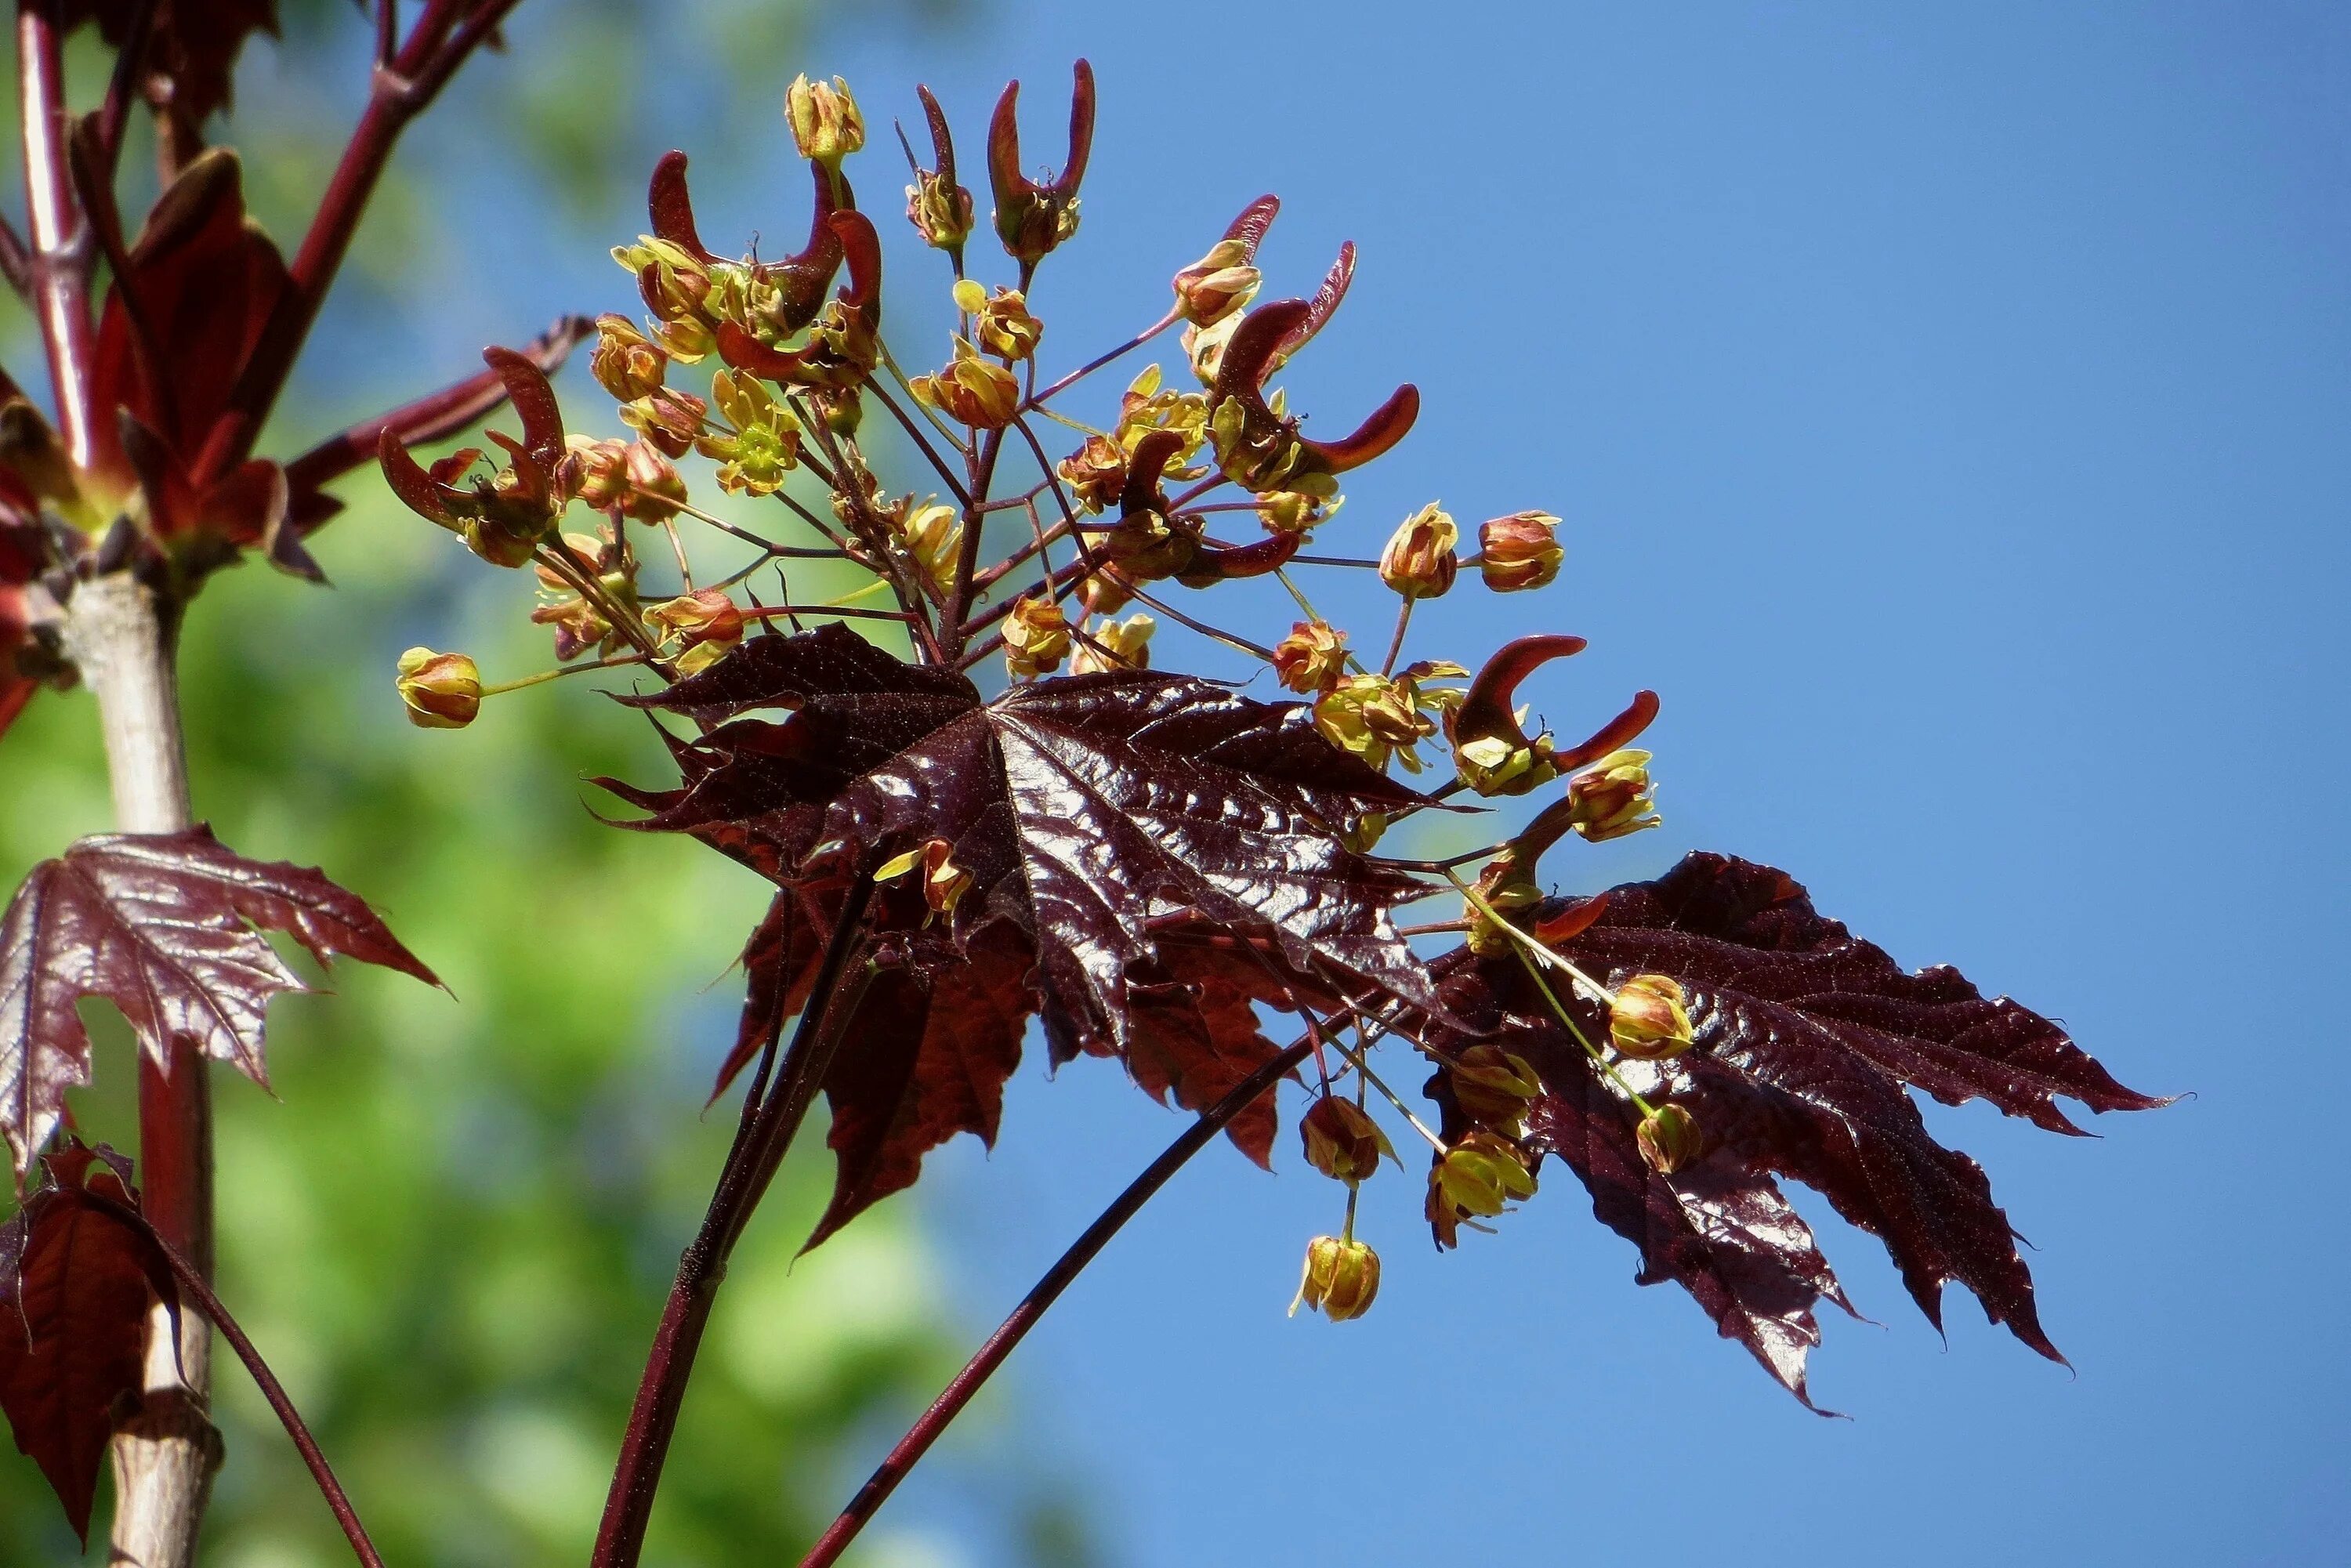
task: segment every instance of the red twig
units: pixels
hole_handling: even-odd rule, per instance
[[[235,1352],[291,1438],[363,1568],[383,1568],[383,1563],[349,1498],[292,1401],[258,1351],[205,1280],[204,1273],[163,1239],[143,1213],[85,1188],[78,1196],[141,1233],[169,1267],[180,1291],[191,1300]]]
[[[1126,1222],[1189,1160],[1234,1118],[1304,1061],[1311,1046],[1302,1038],[1251,1074],[1207,1111],[1134,1180],[1040,1279],[899,1442],[800,1563],[799,1568],[824,1568],[837,1560],[907,1474],[1047,1311]]]
[[[486,370],[439,392],[355,424],[308,450],[286,466],[289,490],[298,496],[320,486],[362,465],[374,461],[381,433],[389,428],[410,446],[442,440],[468,427],[506,402],[506,389],[496,371]],[[572,348],[594,331],[592,321],[583,316],[564,317],[521,352],[542,371],[551,374],[568,357]]]
[[[65,104],[58,0],[18,0],[17,34],[22,141],[30,234],[29,275],[49,365],[61,436],[75,463],[86,465],[91,461],[90,327],[87,303],[90,244],[73,199],[68,149],[70,127]]]
[[[747,1096],[739,1129],[697,1234],[685,1249],[643,1374],[593,1552],[590,1568],[636,1568],[656,1490],[694,1362],[732,1249],[758,1202],[823,1078],[839,1031],[827,1027],[862,930],[873,883],[861,874],[852,883],[774,1085],[765,1097]]]
[[[202,476],[217,477],[244,458],[283,388],[402,131],[519,0],[433,0],[389,68],[377,64],[368,101],[290,266],[288,287],[242,372],[220,420],[208,437],[198,465]]]

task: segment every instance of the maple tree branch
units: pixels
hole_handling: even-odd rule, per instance
[[[230,1344],[284,1426],[363,1568],[385,1568],[347,1494],[294,1404],[257,1349],[209,1284],[204,1273],[164,1239],[143,1213],[86,1187],[79,1197],[140,1233],[169,1267],[178,1287]]]
[[[319,444],[285,465],[289,492],[298,497],[375,460],[381,432],[390,428],[408,446],[438,442],[468,427],[507,401],[505,384],[496,371],[486,370],[432,394],[357,423]],[[595,330],[591,319],[577,315],[563,317],[519,352],[542,371],[550,375],[562,365],[574,347]]]
[[[1113,1238],[1181,1167],[1230,1122],[1304,1061],[1313,1047],[1303,1036],[1246,1079],[1207,1110],[1135,1178],[1052,1265],[889,1453],[852,1500],[801,1561],[799,1568],[824,1568],[836,1561],[899,1484],[1058,1298]]]
[[[372,66],[370,96],[288,269],[288,286],[243,370],[197,463],[202,476],[217,478],[246,455],[290,373],[402,131],[519,0],[433,0],[392,63]]]
[[[827,1027],[859,943],[874,885],[859,874],[849,888],[790,1042],[769,1084],[766,1061],[747,1097],[735,1139],[697,1234],[684,1250],[643,1371],[600,1526],[590,1568],[635,1568],[693,1364],[733,1248],[760,1199],[822,1081],[839,1031]]]
[[[60,434],[74,462],[86,466],[93,455],[90,391],[91,330],[88,308],[89,239],[74,203],[68,152],[69,113],[65,102],[58,0],[18,0],[17,30],[21,135],[29,221],[29,282],[49,364]]]

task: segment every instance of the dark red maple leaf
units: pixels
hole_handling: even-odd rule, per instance
[[[71,1140],[44,1159],[46,1180],[0,1230],[0,1400],[18,1448],[39,1465],[85,1544],[99,1467],[120,1411],[142,1390],[151,1294],[177,1307],[172,1276],[145,1234],[91,1198],[92,1195],[135,1210],[139,1205],[128,1162],[103,1147],[93,1151]]]
[[[0,1124],[20,1176],[58,1123],[67,1089],[89,1082],[89,1041],[77,1009],[83,998],[102,997],[119,1007],[151,1057],[166,1064],[175,1038],[266,1083],[263,1054],[265,1011],[274,995],[310,990],[259,933],[273,930],[291,936],[323,965],[339,953],[439,983],[360,899],[313,870],[236,856],[201,825],[174,834],[89,836],[33,870],[0,916]]]
[[[190,162],[161,194],[128,253],[129,270],[110,287],[99,321],[91,371],[93,402],[104,413],[94,424],[93,470],[121,489],[145,489],[153,532],[164,538],[202,532],[235,547],[259,543],[283,518],[287,503],[285,481],[274,465],[253,459],[215,480],[199,475],[199,456],[290,282],[277,246],[246,215],[240,162],[231,151],[214,148]]]
[[[133,39],[141,8],[152,10],[140,80],[142,93],[153,106],[172,118],[183,145],[193,144],[193,134],[215,110],[231,107],[235,62],[246,41],[256,30],[277,36],[277,0],[155,0],[146,7],[135,0],[78,0],[67,9],[70,23],[94,15],[108,45],[120,50]]]
[[[1989,999],[1949,967],[1905,972],[1884,951],[1815,912],[1804,890],[1782,872],[1717,855],[1692,854],[1661,880],[1612,889],[1596,921],[1559,946],[1562,954],[1604,985],[1643,973],[1668,976],[1686,988],[1696,1045],[1662,1062],[1621,1061],[1617,1072],[1634,1092],[1689,1111],[1703,1135],[1700,1157],[1663,1176],[1643,1162],[1634,1135],[1641,1114],[1552,1014],[1515,956],[1476,960],[1464,951],[1443,962],[1443,995],[1458,1018],[1528,1061],[1545,1088],[1527,1117],[1528,1144],[1568,1164],[1591,1191],[1597,1217],[1642,1249],[1641,1283],[1675,1279],[1791,1390],[1805,1397],[1804,1353],[1819,1338],[1813,1308],[1820,1299],[1845,1305],[1833,1273],[1772,1178],[1788,1176],[1821,1191],[1844,1218],[1884,1241],[1921,1311],[1939,1328],[1942,1286],[1957,1281],[2030,1347],[2062,1360],[2038,1322],[2030,1275],[1979,1165],[1933,1141],[1906,1085],[1953,1103],[1976,1096],[2053,1131],[2078,1132],[2053,1102],[2064,1095],[2100,1111],[2151,1108],[2165,1103],[2124,1088],[2052,1022],[2007,998]],[[1552,987],[1591,1040],[1606,1040],[1606,1019],[1562,980]],[[1440,1026],[1431,1038],[1444,1056],[1480,1036]]]
[[[1257,1030],[1252,1000],[1373,990],[1434,1007],[1423,965],[1395,931],[1391,911],[1427,891],[1419,881],[1348,850],[1341,840],[1366,811],[1416,804],[1423,798],[1329,747],[1300,705],[1259,703],[1196,677],[1129,671],[1037,682],[987,702],[960,674],[904,664],[837,624],[808,634],[756,638],[711,670],[635,703],[713,726],[700,739],[671,741],[684,779],[671,791],[605,785],[653,814],[632,827],[690,832],[785,885],[745,956],[753,979],[743,1031],[721,1079],[741,1070],[790,1009],[821,945],[823,888],[935,839],[972,882],[938,932],[914,895],[888,894],[876,925],[892,938],[827,1079],[842,1178],[820,1236],[876,1198],[912,1182],[924,1152],[959,1131],[990,1137],[1029,1015],[1042,1013],[1057,1061],[1085,1052],[1120,1057],[1145,1090],[1186,1107],[1204,1105],[1275,1053]],[[1262,1161],[1272,1138],[1270,1107],[1235,1124],[1236,1143]],[[1238,945],[1210,956],[1173,936],[1196,927]],[[742,716],[762,709],[786,712],[781,722]]]

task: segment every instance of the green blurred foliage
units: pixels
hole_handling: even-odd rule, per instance
[[[389,675],[398,648],[418,635],[475,653],[492,680],[545,666],[546,632],[525,624],[528,575],[493,572],[384,498],[371,471],[341,486],[353,504],[316,542],[336,588],[318,591],[251,565],[216,577],[191,612],[183,677],[196,812],[252,856],[316,864],[376,903],[452,994],[352,965],[331,976],[334,995],[281,999],[271,1016],[271,1092],[217,1067],[221,1290],[308,1415],[389,1560],[423,1568],[465,1568],[584,1560],[652,1326],[732,1130],[732,1104],[701,1109],[741,990],[728,965],[764,903],[758,880],[684,841],[619,832],[596,821],[595,774],[660,779],[668,766],[648,727],[576,678],[497,699],[471,730],[423,733],[405,725]],[[831,1174],[813,1133],[786,1169],[732,1268],[671,1459],[646,1562],[670,1568],[772,1562],[811,1536],[854,1480],[841,1445],[897,1427],[951,1369],[963,1343],[907,1207],[890,1206],[796,1264]],[[495,133],[552,174],[529,189],[602,193],[549,222],[559,234],[636,181],[626,88],[582,95],[579,73],[642,47],[661,9],[584,0],[500,61],[508,83],[454,100],[423,151],[398,165],[355,256],[367,308],[414,311],[435,282],[406,261],[465,214],[430,206],[422,193],[465,169],[434,151]],[[315,56],[350,47],[350,7],[318,0],[287,6],[286,44],[246,61],[235,120],[256,213],[288,245],[351,110]],[[347,1550],[274,1419],[225,1353],[216,1353],[216,1411],[230,1448],[207,1527],[205,1562],[228,1568],[335,1563]],[[44,695],[0,745],[0,884],[111,817],[90,698]],[[79,1560],[37,1472],[14,1454],[0,1458],[0,1563],[103,1562],[103,1534]],[[98,1081],[72,1107],[87,1134],[134,1146],[131,1041],[119,1019],[93,1006]],[[718,84],[764,123],[788,74],[795,7],[770,3],[699,7],[697,29],[758,16],[766,63]],[[286,423],[315,432],[413,392],[313,355]],[[1029,1492],[1016,1472],[1004,1528],[1026,1539],[1025,1561],[1079,1564],[1091,1557],[1074,1511]],[[867,1564],[962,1561],[886,1525],[868,1534]],[[12,299],[0,331],[21,374],[28,326]],[[85,101],[101,66],[83,40],[72,63]]]

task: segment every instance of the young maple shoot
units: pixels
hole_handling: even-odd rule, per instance
[[[1280,204],[1261,196],[1172,280],[1173,302],[1134,335],[1040,385],[1040,274],[1077,237],[1096,96],[1081,60],[1060,173],[1024,173],[1014,83],[995,108],[986,154],[1007,280],[975,276],[975,204],[936,99],[919,89],[933,163],[907,150],[906,215],[922,245],[943,253],[954,330],[939,349],[884,340],[883,243],[848,177],[866,125],[846,83],[794,83],[786,114],[810,172],[813,211],[803,247],[776,261],[715,252],[695,225],[682,152],[654,169],[648,235],[616,250],[649,314],[601,317],[590,368],[632,438],[569,433],[544,374],[525,357],[490,351],[523,430],[423,465],[389,432],[381,456],[394,492],[492,565],[536,568],[559,669],[622,665],[659,684],[620,699],[655,716],[677,779],[601,784],[643,813],[624,827],[691,835],[775,883],[774,902],[742,952],[749,995],[716,1092],[751,1072],[739,1134],[662,1326],[598,1544],[598,1564],[632,1563],[716,1272],[817,1092],[829,1102],[836,1186],[809,1247],[917,1179],[926,1153],[960,1132],[991,1141],[1032,1019],[1055,1063],[1097,1054],[1270,1164],[1276,1077],[1310,1061],[1305,1157],[1345,1186],[1343,1223],[1308,1244],[1297,1302],[1340,1322],[1373,1306],[1380,1260],[1355,1232],[1354,1190],[1394,1148],[1375,1113],[1394,1110],[1430,1145],[1425,1210],[1440,1249],[1532,1199],[1547,1156],[1584,1184],[1599,1218],[1640,1249],[1643,1283],[1672,1279],[1805,1405],[1817,1303],[1846,1298],[1778,1181],[1799,1180],[1884,1242],[1930,1320],[1952,1281],[2046,1356],[2027,1270],[1978,1166],[1930,1139],[1910,1094],[1973,1099],[2066,1133],[2059,1095],[2100,1111],[2147,1108],[2047,1019],[1939,967],[1912,974],[1814,909],[1783,872],[1698,853],[1659,880],[1567,898],[1539,880],[1545,851],[1657,826],[1648,753],[1632,747],[1658,709],[1647,692],[1574,745],[1524,729],[1520,685],[1583,640],[1528,635],[1470,669],[1441,656],[1404,662],[1416,604],[1453,591],[1538,590],[1563,569],[1557,515],[1524,508],[1465,530],[1434,501],[1344,557],[1309,552],[1342,523],[1340,482],[1406,436],[1419,399],[1403,385],[1344,438],[1312,440],[1274,380],[1341,306],[1355,267],[1350,245],[1311,298],[1259,302],[1259,251]],[[1552,797],[1505,842],[1441,863],[1382,854],[1397,824],[1465,797],[1502,800]],[[1031,1298],[806,1561],[828,1563],[1040,1308]],[[412,651],[399,684],[417,724],[464,724],[491,694],[462,656]],[[1374,570],[1397,607],[1359,640],[1313,611],[1307,571]],[[1299,607],[1289,629],[1223,623],[1216,590],[1270,577]],[[1417,950],[1398,912],[1458,890],[1452,950]],[[1401,1050],[1419,1057],[1434,1129],[1404,1105],[1373,1060]],[[1100,371],[1179,328],[1176,356],[1094,397]],[[862,585],[822,600],[792,591],[810,558]],[[1192,631],[1199,671],[1154,661],[1156,631]],[[1267,1013],[1294,1014],[1306,1032],[1287,1049],[1263,1032]],[[1247,695],[1250,663],[1301,700]]]

